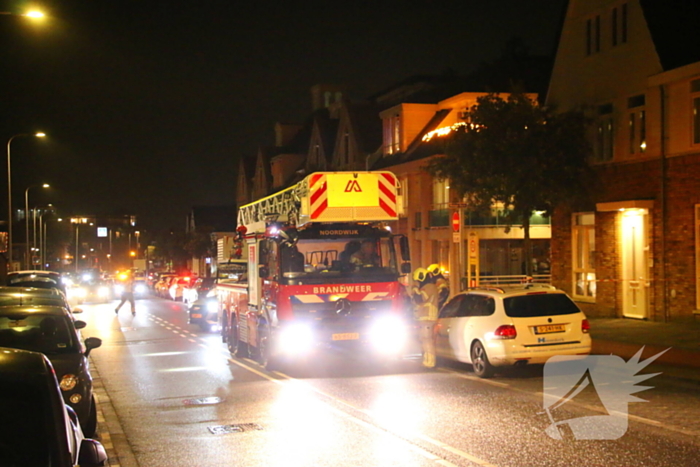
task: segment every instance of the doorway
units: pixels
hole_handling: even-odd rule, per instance
[[[648,233],[648,211],[644,209],[627,209],[621,212],[621,242],[622,246],[621,263],[622,313],[625,318],[647,319],[648,315],[648,256],[649,252]]]

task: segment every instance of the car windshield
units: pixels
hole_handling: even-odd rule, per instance
[[[48,355],[75,352],[78,348],[72,326],[67,317],[38,313],[24,313],[20,311],[9,311],[0,313],[0,347],[7,347],[40,352]]]
[[[580,311],[573,301],[566,295],[562,293],[547,293],[543,294],[533,294],[504,298],[504,307],[507,316],[518,318],[536,317],[562,315],[579,313]]]
[[[301,239],[292,247],[285,244],[279,245],[280,251],[280,270],[283,278],[306,279],[318,279],[327,280],[337,276],[342,281],[357,280],[373,282],[391,280],[398,276],[395,251],[390,238],[365,237],[367,238],[358,238]]]
[[[47,394],[36,384],[31,384],[14,378],[10,381],[4,378],[0,378],[0,446],[0,466],[44,466],[57,465],[56,453],[51,454],[51,447],[55,447],[55,440],[50,439],[47,433],[47,428],[52,422],[47,419],[52,412],[49,406]]]

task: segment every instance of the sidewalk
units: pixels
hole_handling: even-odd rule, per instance
[[[700,379],[700,322],[694,323],[680,323],[672,322],[668,323],[628,319],[594,319],[589,319],[591,326],[591,335],[593,339],[592,353],[601,355],[614,354],[627,360],[634,355],[644,346],[642,358],[648,358],[667,349],[669,350],[656,359],[654,363],[675,367],[679,376],[692,379]]]

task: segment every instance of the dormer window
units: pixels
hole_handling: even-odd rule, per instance
[[[384,118],[384,152],[388,155],[400,152],[400,114],[397,113],[388,118]]]

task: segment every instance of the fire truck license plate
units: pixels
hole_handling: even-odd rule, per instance
[[[332,334],[332,338],[334,341],[341,340],[355,340],[359,339],[359,333],[340,333],[336,334]]]

